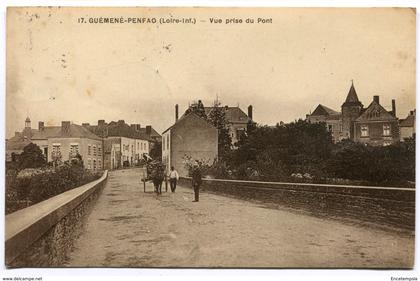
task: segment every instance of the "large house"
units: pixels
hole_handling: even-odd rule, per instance
[[[162,133],[162,160],[168,170],[172,165],[176,168],[180,176],[188,176],[188,171],[185,166],[185,159],[190,158],[196,160],[201,160],[211,162],[217,158],[218,154],[218,130],[203,118],[200,117],[193,112],[185,114],[180,118],[170,127]]]
[[[32,129],[30,118],[25,119],[25,129],[20,133],[15,133],[15,136],[6,142],[6,155],[10,155],[7,160],[13,160],[12,153],[19,154],[23,151],[23,147],[30,143],[38,144],[47,162],[56,161],[67,161],[73,158],[78,154],[81,155],[85,168],[93,170],[100,170],[103,168],[102,153],[102,139],[82,126],[73,124],[69,121],[62,121],[61,126],[44,126],[44,122],[39,122],[38,129]],[[20,152],[15,149],[20,147]]]
[[[336,111],[320,104],[312,113],[306,116],[307,121],[312,123],[325,122],[327,128],[331,133],[334,141],[337,142],[343,139],[351,139],[358,142],[374,145],[387,145],[399,141],[400,137],[398,119],[396,116],[395,100],[392,100],[392,110],[388,111],[379,103],[379,96],[374,96],[372,101],[366,109],[359,100],[353,82],[345,100],[341,107],[341,112]]]

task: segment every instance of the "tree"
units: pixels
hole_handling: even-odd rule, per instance
[[[155,141],[150,151],[150,157],[157,160],[161,160],[162,156],[162,144],[163,143]]]
[[[229,129],[227,125],[226,118],[225,114],[226,114],[225,108],[221,106],[220,101],[216,100],[208,116],[208,119],[212,125],[218,129],[218,153],[219,159],[223,160],[231,153],[232,140],[229,133]]]
[[[41,149],[35,144],[31,143],[24,147],[24,148],[18,159],[19,163],[19,167],[20,169],[31,168],[37,168],[46,166],[47,163]]]
[[[195,113],[198,116],[204,119],[207,119],[207,115],[206,115],[204,106],[201,100],[198,100],[198,102],[191,105],[190,106],[186,111],[185,114]]]

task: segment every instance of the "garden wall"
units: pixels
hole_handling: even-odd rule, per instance
[[[375,224],[380,227],[395,227],[407,230],[415,230],[415,188],[357,186],[320,184],[267,182],[212,179],[203,179],[201,191],[226,195],[243,199],[265,203],[274,208],[285,207],[303,211],[318,217],[336,218],[362,221]],[[185,186],[191,186],[191,178],[181,178],[179,183]]]
[[[65,263],[67,256],[71,250],[74,240],[78,235],[80,231],[82,223],[82,219],[92,206],[95,200],[98,196],[107,178],[108,173],[105,171],[101,178],[82,186],[78,187],[26,208],[7,215],[5,221],[5,259],[7,267],[54,267],[61,266]]]

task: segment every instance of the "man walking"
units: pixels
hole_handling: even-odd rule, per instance
[[[194,168],[192,175],[192,183],[194,191],[195,199],[193,202],[199,202],[199,190],[200,186],[202,183],[202,177],[201,172],[198,165],[197,164]]]
[[[175,170],[173,166],[172,165],[169,175],[169,179],[171,191],[172,192],[174,193],[176,189],[177,182],[179,179],[179,175],[177,171]]]

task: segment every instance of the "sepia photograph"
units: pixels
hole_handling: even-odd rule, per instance
[[[6,16],[5,175],[4,255],[6,271],[22,268],[286,269],[414,269],[415,255],[416,39],[416,8],[382,8],[190,7],[45,7],[8,7]],[[409,270],[401,276],[412,276]]]

